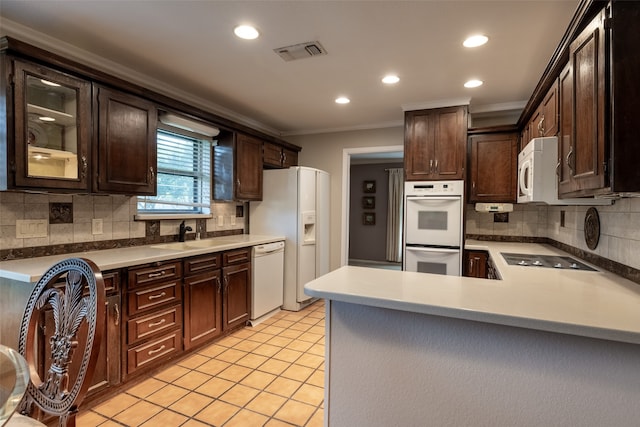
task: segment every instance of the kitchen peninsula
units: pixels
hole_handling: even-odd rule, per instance
[[[640,413],[637,403],[640,398],[640,286],[607,272],[559,270],[507,265],[500,252],[520,252],[548,255],[567,255],[548,245],[493,242],[472,242],[472,248],[488,250],[502,280],[492,280],[352,267],[344,267],[307,284],[306,293],[326,299],[327,356],[326,365],[325,416],[329,426],[367,425],[512,426],[572,425],[591,426],[636,426]]]

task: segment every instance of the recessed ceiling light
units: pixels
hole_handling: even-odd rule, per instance
[[[51,122],[55,121],[55,118],[47,116],[43,116],[39,117],[39,120],[47,122]]]
[[[470,80],[465,83],[464,82],[464,87],[469,88],[473,88],[481,86],[484,83],[482,82],[484,81],[472,79],[474,80]]]
[[[248,25],[240,25],[234,28],[234,34],[238,37],[244,39],[251,40],[255,39],[259,36],[259,32],[255,27]]]
[[[386,84],[393,84],[398,83],[400,79],[399,78],[397,75],[385,75],[387,76],[383,77],[382,82]]]
[[[476,47],[484,45],[488,41],[488,37],[487,37],[483,35],[475,35],[467,38],[463,43],[464,46],[469,48]]]
[[[339,97],[335,99],[335,102],[339,104],[348,104],[350,101],[350,99],[346,97]]]

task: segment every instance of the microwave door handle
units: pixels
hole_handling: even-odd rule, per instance
[[[531,193],[531,189],[526,187],[525,176],[527,173],[528,175],[530,161],[529,163],[528,159],[527,161],[523,162],[519,175],[519,186],[522,193],[522,194],[526,195],[530,195]]]
[[[443,253],[459,253],[460,251],[459,249],[439,248],[420,247],[412,246],[406,246],[407,251],[422,252]]]

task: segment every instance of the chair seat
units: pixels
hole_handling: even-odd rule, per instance
[[[28,417],[17,413],[14,413],[3,427],[46,427],[46,425],[33,418]]]

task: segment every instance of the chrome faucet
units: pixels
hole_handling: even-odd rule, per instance
[[[179,230],[179,242],[184,242],[185,240],[185,236],[187,231],[192,231],[192,228],[189,226],[185,226],[185,221],[183,220],[180,225]]]

